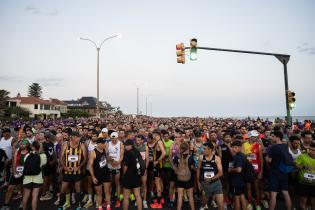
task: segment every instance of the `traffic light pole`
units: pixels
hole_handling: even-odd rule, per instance
[[[217,51],[221,51],[239,53],[254,54],[263,55],[267,55],[274,56],[283,64],[284,68],[284,72],[285,88],[286,106],[286,117],[287,123],[291,128],[292,124],[291,116],[290,112],[288,94],[289,89],[288,86],[288,81],[287,64],[290,58],[290,55],[282,54],[271,53],[261,52],[251,51],[237,50],[227,49],[217,48],[201,47],[197,47],[197,49],[208,50]],[[185,47],[185,49],[190,49],[190,47]]]

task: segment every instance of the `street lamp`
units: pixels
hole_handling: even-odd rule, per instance
[[[96,116],[99,118],[100,118],[99,101],[99,53],[101,48],[105,41],[106,41],[113,38],[120,38],[122,37],[121,33],[117,33],[117,34],[110,36],[104,39],[99,46],[93,41],[91,39],[85,38],[80,37],[79,40],[82,40],[91,42],[95,47],[97,51],[97,102],[96,104],[97,108],[97,112]]]

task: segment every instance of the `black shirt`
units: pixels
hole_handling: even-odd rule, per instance
[[[231,185],[234,186],[241,187],[245,186],[245,181],[243,175],[243,171],[240,172],[242,173],[230,173],[230,177]],[[233,164],[234,164],[233,168],[238,168],[239,166],[243,170],[245,163],[245,156],[242,152],[235,154]]]
[[[132,150],[129,151],[125,150],[123,162],[124,167],[125,166],[127,166],[127,169],[123,176],[123,178],[122,183],[125,188],[130,189],[136,188],[141,186],[141,177],[137,175],[137,164],[136,157],[137,159],[136,153]]]
[[[275,175],[279,178],[286,178],[289,176],[286,174],[281,173],[279,169],[279,165],[281,161],[283,154],[283,152],[288,145],[284,144],[274,144],[276,145],[272,145],[268,153],[268,156],[273,159],[272,160],[270,164],[270,170],[271,176]]]
[[[222,164],[223,172],[227,173],[229,165],[229,163],[233,161],[233,157],[231,152],[228,146],[224,143],[224,145],[223,143],[221,147],[222,155]]]
[[[43,145],[44,151],[47,157],[47,162],[50,161],[51,161],[55,158],[53,158],[54,154],[54,144],[51,142],[44,142]]]

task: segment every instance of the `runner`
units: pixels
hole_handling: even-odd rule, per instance
[[[86,185],[87,193],[84,197],[82,201],[82,203],[85,203],[84,208],[86,208],[86,209],[92,206],[93,204],[93,184],[90,172],[89,171],[90,166],[87,164],[85,173],[84,184]],[[92,130],[92,138],[90,139],[86,139],[85,144],[87,149],[88,155],[89,158],[91,153],[97,147],[97,143],[98,137],[96,130],[94,130],[96,129]]]
[[[296,165],[298,169],[298,190],[300,197],[300,208],[303,210],[309,209],[307,207],[307,200],[310,199],[312,210],[315,210],[315,143],[311,143],[308,148],[308,152],[304,153],[297,157],[295,161]]]
[[[212,196],[216,202],[219,210],[224,210],[224,199],[222,186],[220,178],[223,174],[223,171],[220,157],[213,153],[214,147],[212,143],[204,143],[204,155],[201,155],[199,159],[198,167],[197,171],[198,187],[202,192],[202,206],[199,210],[204,210],[210,196]]]
[[[137,170],[139,170],[140,166],[136,159],[137,158],[141,158],[141,153],[140,155],[138,151],[137,152],[133,146],[133,139],[129,139],[125,141],[125,147],[126,151],[124,155],[123,166],[123,177],[122,181],[124,197],[123,204],[123,210],[128,210],[130,193],[133,192],[135,196],[138,210],[142,210],[142,201],[140,193],[141,180],[141,176],[139,176]],[[138,153],[139,155],[135,155]]]
[[[238,210],[243,209],[241,210],[246,210],[247,206],[246,203],[245,194],[246,184],[242,173],[244,169],[245,161],[245,155],[241,152],[242,150],[242,143],[239,141],[235,141],[231,143],[232,150],[235,155],[233,158],[233,162],[230,165],[228,171],[230,174],[230,191],[233,195],[234,205],[234,210]]]
[[[154,130],[153,133],[153,140],[152,144],[154,145],[153,148],[153,164],[154,182],[156,187],[157,193],[157,199],[154,199],[153,203],[151,204],[151,208],[161,208],[164,203],[164,199],[162,196],[163,187],[163,183],[161,177],[161,172],[164,156],[165,158],[165,149],[162,141],[161,140],[161,134],[159,130]]]
[[[80,142],[81,135],[77,132],[71,132],[71,140],[67,143],[63,145],[60,164],[63,169],[62,180],[61,190],[60,195],[60,204],[58,210],[64,210],[70,207],[70,204],[67,200],[64,204],[65,197],[65,193],[69,193],[70,183],[74,184],[75,197],[76,203],[76,210],[81,210],[81,200],[80,196],[81,190],[81,181],[83,177],[83,169],[87,161],[87,154],[85,145]]]
[[[29,146],[29,142],[27,139],[23,139],[20,145],[20,148],[16,150],[14,156],[13,155],[12,168],[12,173],[9,180],[9,185],[7,191],[5,195],[5,200],[3,206],[1,210],[10,210],[9,203],[12,196],[13,191],[14,187],[22,185],[23,181],[24,160],[25,156],[29,153],[30,149]],[[20,207],[22,206],[21,204]]]
[[[115,208],[119,208],[121,204],[119,200],[122,200],[121,191],[120,179],[121,163],[123,161],[124,155],[124,147],[122,143],[118,140],[118,133],[115,131],[111,130],[110,129],[109,134],[111,140],[108,144],[108,152],[110,160],[109,160],[108,164],[108,168],[110,169],[113,181],[114,181],[116,189],[116,199]]]
[[[88,164],[91,177],[92,180],[95,188],[97,205],[98,210],[103,210],[102,205],[102,197],[103,191],[105,194],[105,202],[106,210],[111,210],[110,204],[111,202],[111,175],[107,164],[110,159],[107,155],[108,151],[107,150],[106,138],[98,138],[97,141],[97,147],[92,151],[91,151],[89,159],[89,164]]]
[[[189,154],[189,144],[183,142],[180,146],[180,153],[178,158],[178,156],[174,156],[172,163],[172,167],[177,177],[177,179],[176,183],[178,196],[177,203],[177,210],[181,210],[183,204],[184,190],[187,190],[189,201],[190,208],[191,210],[195,210],[194,198],[193,194],[194,178],[193,176],[195,168],[195,165],[193,157]]]
[[[29,154],[26,155],[24,159],[25,161],[24,175],[23,184],[23,210],[29,209],[28,208],[28,202],[30,195],[32,199],[32,210],[37,210],[38,201],[38,197],[40,189],[42,186],[44,181],[43,179],[42,172],[41,168],[46,164],[47,160],[46,155],[42,150],[40,143],[36,141],[34,141],[31,146],[31,150]]]
[[[246,156],[248,160],[253,166],[255,171],[255,175],[253,183],[246,183],[247,187],[247,192],[248,204],[247,208],[248,210],[252,210],[253,208],[253,204],[252,185],[254,185],[255,193],[256,197],[255,204],[256,210],[261,210],[261,191],[260,187],[261,183],[261,180],[263,176],[263,154],[261,145],[257,143],[259,140],[259,133],[255,130],[253,130],[248,133],[249,140],[243,143],[243,152]]]
[[[147,209],[148,208],[147,199],[147,170],[149,163],[149,150],[147,146],[144,142],[145,138],[143,135],[139,134],[140,135],[137,135],[134,147],[138,152],[140,152],[142,158],[145,162],[146,168],[144,175],[141,178],[142,185],[143,203],[143,208]]]

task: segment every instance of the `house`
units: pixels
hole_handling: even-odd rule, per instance
[[[60,113],[63,114],[67,113],[67,104],[64,102],[58,99],[54,98],[49,98],[51,99],[47,100],[48,101],[53,104],[54,104],[58,111],[59,109],[60,111]]]
[[[92,115],[95,116],[96,116],[97,112],[97,99],[94,97],[81,97],[80,99],[76,100],[70,100],[62,101],[67,104],[67,108],[70,110],[71,109],[78,109],[87,112]],[[102,103],[99,103],[100,112],[103,113],[105,112],[105,108]]]
[[[40,118],[42,119],[53,118],[53,119],[61,117],[61,113],[57,106],[53,103],[48,100],[44,100],[40,98],[34,97],[21,97],[19,94],[17,97],[11,98],[7,100],[8,107],[14,107],[18,106],[26,109],[30,112],[30,116],[28,117],[35,118]]]

